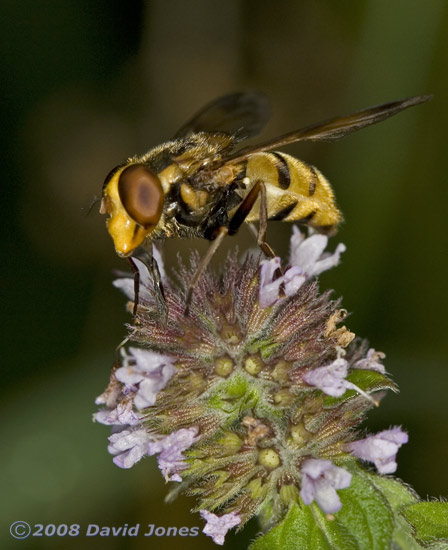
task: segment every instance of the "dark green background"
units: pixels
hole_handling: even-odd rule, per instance
[[[154,459],[146,459],[129,471],[116,468],[106,450],[108,429],[91,421],[95,398],[105,387],[115,348],[125,333],[124,299],[111,286],[112,270],[126,267],[115,255],[97,206],[86,216],[107,172],[126,157],[168,139],[193,112],[214,97],[230,91],[257,89],[270,96],[274,113],[265,138],[374,104],[432,91],[435,100],[337,143],[289,146],[288,151],[318,166],[333,184],[346,221],[331,247],[341,240],[348,246],[341,265],[322,277],[323,288],[335,288],[350,312],[349,327],[388,355],[385,363],[402,390],[400,396],[389,396],[367,422],[372,431],[400,424],[410,432],[410,443],[400,450],[398,475],[415,486],[422,497],[448,494],[447,458],[447,228],[446,142],[448,77],[446,35],[448,7],[444,0],[268,1],[146,1],[2,1],[1,63],[2,159],[2,421],[1,426],[2,548],[80,548],[86,539],[31,539],[17,542],[7,534],[10,522],[120,525],[124,524],[203,525],[198,516],[188,514],[194,502],[184,498],[169,506],[162,504],[165,488]],[[88,548],[213,548],[211,540],[202,536],[189,539],[88,539]],[[290,232],[286,223],[269,226],[269,242],[285,255]],[[175,241],[165,244],[168,261],[186,244]],[[243,549],[257,528],[255,522],[238,540]],[[249,236],[243,231],[229,243],[252,246]]]

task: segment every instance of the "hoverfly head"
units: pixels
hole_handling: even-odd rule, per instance
[[[162,215],[164,198],[163,188],[157,175],[144,164],[139,163],[116,167],[107,177],[104,184],[100,212],[109,215],[107,226],[114,243],[117,254],[125,257],[130,255],[156,227]]]

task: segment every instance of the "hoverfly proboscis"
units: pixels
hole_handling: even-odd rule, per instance
[[[135,273],[134,316],[138,308],[139,278],[133,257],[143,261],[152,277],[159,307],[166,312],[163,288],[157,264],[152,253],[152,241],[168,238],[204,238],[212,242],[189,284],[186,299],[186,314],[197,281],[225,237],[236,234],[243,222],[258,222],[257,243],[266,256],[273,257],[275,253],[266,241],[267,220],[289,221],[307,225],[320,232],[330,234],[334,233],[342,219],[330,184],[318,169],[287,154],[271,150],[298,141],[321,141],[336,140],[353,132],[386,119],[409,107],[428,101],[432,95],[416,96],[375,106],[344,117],[338,117],[285,134],[257,145],[235,150],[237,143],[259,134],[269,119],[269,108],[266,98],[260,94],[248,92],[226,95],[206,105],[181,128],[172,140],[155,147],[143,155],[131,157],[110,172],[104,181],[100,212],[108,215],[107,226],[118,255],[128,259]]]

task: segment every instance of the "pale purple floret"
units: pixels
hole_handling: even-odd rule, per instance
[[[235,511],[221,516],[218,516],[206,510],[201,510],[200,513],[202,517],[207,523],[203,530],[203,533],[211,537],[216,544],[223,545],[225,536],[230,529],[241,523],[241,518]]]
[[[341,509],[342,505],[336,489],[343,489],[349,487],[352,475],[344,469],[336,466],[330,460],[314,459],[308,459],[301,466],[302,482],[300,493],[302,499],[305,504],[310,504],[315,500],[324,513],[329,514],[335,513]]]
[[[354,365],[355,368],[361,369],[374,370],[381,373],[381,374],[385,374],[385,367],[378,361],[385,358],[385,354],[382,352],[377,352],[374,348],[370,348],[367,353],[366,357],[362,359],[357,361]]]
[[[118,467],[127,469],[131,467],[147,454],[148,444],[150,440],[150,436],[144,428],[139,429],[126,429],[116,433],[112,434],[109,438],[110,445],[107,447],[110,454],[114,455],[113,461]]]
[[[148,455],[153,455],[159,453],[158,460],[159,467],[166,481],[182,481],[179,472],[189,467],[181,453],[188,449],[198,438],[198,427],[191,427],[178,430],[161,439],[149,442],[148,447]]]
[[[323,272],[339,264],[341,254],[347,249],[343,243],[338,244],[334,253],[323,253],[328,243],[328,237],[320,234],[314,234],[307,237],[295,226],[293,226],[293,234],[290,241],[290,256],[289,261],[290,265],[300,267],[307,278],[318,275]]]
[[[158,392],[164,388],[176,370],[171,357],[148,350],[132,347],[128,349],[129,354],[123,351],[123,362],[124,366],[116,370],[115,373],[116,379],[126,385],[125,390],[134,392],[134,404],[137,409],[142,409],[154,405],[156,398]]]
[[[328,395],[335,397],[339,397],[343,395],[347,389],[351,389],[356,391],[372,402],[377,406],[377,402],[369,395],[360,388],[351,382],[345,379],[348,369],[348,362],[340,356],[330,364],[322,367],[315,368],[303,374],[303,380],[308,384],[316,387]]]
[[[303,380],[308,384],[317,387],[325,393],[332,396],[337,397],[343,395],[349,386],[349,382],[345,378],[347,375],[348,364],[346,360],[342,358],[338,358],[330,364],[326,366],[315,368],[307,372],[303,376]]]
[[[276,257],[269,260],[265,260],[261,262],[259,297],[259,301],[260,307],[264,308],[272,305],[280,300],[279,293],[279,287],[283,282],[285,296],[290,296],[296,293],[305,280],[305,277],[299,267],[292,267],[287,270],[285,274],[273,280],[276,270],[281,267],[280,258]]]
[[[108,425],[127,425],[131,426],[140,422],[142,415],[133,411],[133,401],[130,399],[125,399],[118,404],[117,407],[111,410],[105,409],[98,411],[94,416],[94,420],[100,423]]]
[[[367,438],[349,443],[346,448],[359,458],[374,463],[379,473],[384,474],[390,474],[395,472],[397,468],[396,455],[401,445],[408,442],[408,434],[399,427],[392,428],[367,437]]]
[[[259,297],[260,307],[264,308],[279,302],[283,297],[294,295],[306,280],[327,270],[339,263],[341,253],[345,251],[345,245],[340,243],[333,254],[323,253],[328,241],[328,236],[314,234],[306,238],[298,228],[294,226],[290,244],[290,258],[289,262],[291,266],[284,274],[274,279],[275,273],[281,266],[280,258],[276,257],[272,259],[261,262]],[[284,296],[279,297],[279,288],[282,283],[284,288]]]

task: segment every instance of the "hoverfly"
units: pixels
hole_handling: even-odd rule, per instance
[[[135,290],[134,315],[138,305],[139,278],[132,257],[137,257],[145,263],[153,279],[159,304],[166,309],[159,271],[152,254],[152,241],[167,238],[199,237],[212,241],[207,253],[201,261],[189,285],[186,299],[187,309],[196,283],[225,236],[235,234],[244,222],[259,222],[257,241],[262,251],[270,258],[275,254],[266,241],[267,220],[290,221],[307,225],[320,232],[334,233],[342,219],[329,183],[318,169],[287,154],[271,150],[298,141],[336,140],[355,131],[388,118],[407,108],[429,100],[431,96],[417,96],[368,108],[345,117],[339,117],[286,134],[257,145],[235,150],[238,143],[259,133],[267,122],[269,111],[266,97],[255,93],[236,93],[218,98],[205,106],[180,129],[172,140],[155,147],[143,155],[131,157],[110,172],[104,181],[100,212],[108,215],[107,228],[113,240],[117,254],[128,259],[135,271]]]

